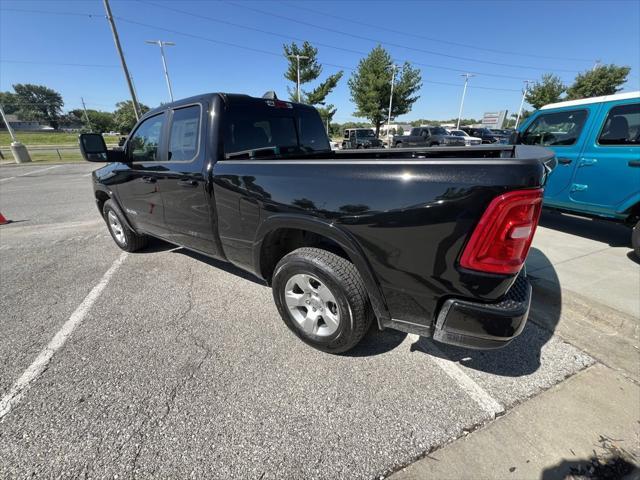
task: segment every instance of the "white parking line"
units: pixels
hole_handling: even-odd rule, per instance
[[[496,415],[504,412],[504,407],[470,377],[453,361],[446,359],[446,355],[432,342],[430,348],[437,352],[438,356],[431,356],[432,360],[451,378],[456,381],[461,388],[486,412],[490,414],[494,419]],[[407,336],[415,343],[421,338],[418,335],[410,334]]]
[[[9,391],[0,401],[0,420],[20,401],[24,392],[35,379],[44,371],[54,355],[65,343],[68,338],[73,332],[82,322],[92,306],[99,297],[107,285],[110,279],[127,257],[127,253],[123,252],[118,259],[116,259],[95,287],[88,294],[48,344],[39,354],[34,361],[13,385]]]
[[[0,182],[9,180],[14,179],[18,177],[21,177],[34,174],[39,173],[63,166],[61,165],[56,165],[54,166],[48,167],[43,169],[32,171],[19,175],[18,175],[11,177],[0,179]]]

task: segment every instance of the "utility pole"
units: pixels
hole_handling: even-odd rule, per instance
[[[104,5],[113,36],[115,45],[119,55],[121,63],[132,99],[136,120],[139,120],[141,113],[139,104],[137,98],[126,63],[113,17],[109,3],[109,0],[103,0]]]
[[[14,157],[16,163],[22,163],[31,162],[31,158],[27,149],[25,145],[24,145],[18,141],[12,128],[10,124],[7,119],[3,109],[0,104],[0,115],[5,124],[8,131],[12,140],[11,146],[11,150]]]
[[[90,130],[93,130],[91,123],[88,116],[86,106],[83,97],[81,97],[81,100],[84,112],[85,119],[88,125]]]
[[[592,69],[592,71],[594,71],[600,67],[601,61],[600,59],[596,59],[594,65]]]
[[[525,87],[524,85],[523,93],[520,106],[518,112],[516,122],[514,128],[515,130],[518,127],[522,112],[525,99],[528,92],[528,86],[531,81],[529,80],[525,80],[524,83]]]
[[[399,68],[394,64],[391,65],[392,71],[391,87],[390,96],[388,116],[387,128],[386,135],[389,142],[388,136],[389,138],[390,130],[390,125],[392,105],[394,85],[395,81],[395,74],[396,68]],[[390,142],[388,145],[390,146]]]
[[[163,67],[165,77],[169,93],[170,98],[173,103],[174,99],[171,82],[169,77],[167,65],[164,52],[164,46],[175,46],[175,42],[170,42],[159,40],[147,40],[146,42],[147,44],[158,45],[160,49]]]
[[[465,74],[460,75],[465,77],[465,79],[461,101],[458,119],[456,127],[456,129],[459,129],[463,108],[466,92],[468,81],[470,77],[474,77],[476,75],[465,73]]]
[[[300,59],[309,59],[309,56],[305,56],[297,54],[295,55],[290,55],[287,57],[292,58],[296,58],[297,62],[297,101],[299,102],[301,101],[300,82]]]

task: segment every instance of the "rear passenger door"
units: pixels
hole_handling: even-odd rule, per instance
[[[624,205],[625,201],[640,193],[640,103],[637,99],[633,101],[624,100],[603,104],[586,142],[585,147],[578,161],[570,195],[573,201],[611,210],[616,210]]]
[[[174,243],[214,255],[218,255],[214,234],[213,215],[210,214],[204,174],[207,156],[205,137],[206,137],[206,104],[197,103],[168,110],[168,132],[166,169],[163,176],[158,180],[163,202],[167,232],[163,236]]]

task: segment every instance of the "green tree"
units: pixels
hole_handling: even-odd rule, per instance
[[[574,82],[567,90],[567,98],[572,100],[613,94],[619,91],[621,86],[625,83],[631,68],[626,66],[617,66],[612,64],[600,66],[592,70],[581,73],[576,77]]]
[[[547,104],[558,102],[562,94],[566,91],[566,87],[558,76],[549,73],[543,75],[540,81],[535,82],[532,86],[530,86],[525,97],[526,101],[536,109],[538,109]]]
[[[21,118],[25,120],[34,120],[48,123],[56,130],[59,125],[59,120],[62,114],[62,108],[64,104],[62,97],[59,93],[43,85],[25,84],[14,84],[13,88],[15,92],[15,97],[17,109],[16,114]]]
[[[389,112],[389,103],[391,91],[392,67],[392,59],[389,53],[381,46],[376,46],[368,56],[360,61],[357,69],[352,75],[348,82],[351,94],[351,98],[357,108],[354,116],[367,118],[373,125],[377,137],[379,134],[380,126],[387,120]],[[417,93],[421,86],[421,73],[406,62],[396,73],[394,85],[393,100],[391,115],[392,119],[409,112],[413,104],[419,97]]]
[[[78,120],[84,125],[83,130],[90,131],[96,133],[103,133],[111,131],[115,128],[114,114],[110,112],[99,111],[91,109],[86,109],[86,118],[83,109],[76,109],[69,112],[69,115]],[[90,125],[87,125],[87,116]]]
[[[317,59],[318,49],[312,46],[309,42],[305,41],[301,47],[294,42],[283,45],[284,55],[287,58],[288,64],[284,77],[294,84],[293,88],[288,86],[287,89],[291,100],[297,101],[297,91],[298,67],[296,55],[307,57],[300,59],[300,102],[316,106],[324,124],[330,123],[337,110],[334,105],[326,104],[326,98],[337,85],[343,75],[343,71],[340,71],[335,74],[331,75],[310,91],[306,91],[302,89],[302,85],[312,82],[318,79],[322,72],[322,68]]]
[[[116,105],[116,109],[113,114],[113,119],[115,128],[119,133],[127,134],[132,130],[136,123],[135,111],[131,99],[126,101],[118,102]],[[149,111],[149,107],[143,104],[140,104],[140,109],[143,114]]]

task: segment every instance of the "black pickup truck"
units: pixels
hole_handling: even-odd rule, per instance
[[[85,160],[109,163],[92,174],[96,205],[118,247],[130,252],[144,248],[150,236],[232,263],[272,285],[274,300],[285,324],[305,342],[326,352],[339,353],[356,346],[375,318],[380,329],[391,328],[431,337],[446,343],[478,348],[502,347],[523,330],[532,294],[523,267],[537,224],[542,200],[542,187],[556,159],[549,150],[530,146],[494,146],[463,148],[386,149],[332,152],[317,110],[306,105],[243,95],[214,93],[194,97],[162,106],[146,114],[131,132],[122,150],[107,150],[101,134],[81,134],[80,145]]]
[[[413,127],[408,135],[393,136],[392,144],[397,148],[416,147],[451,146],[465,146],[465,142],[463,138],[451,135],[443,127],[435,126],[426,126],[422,127]]]

